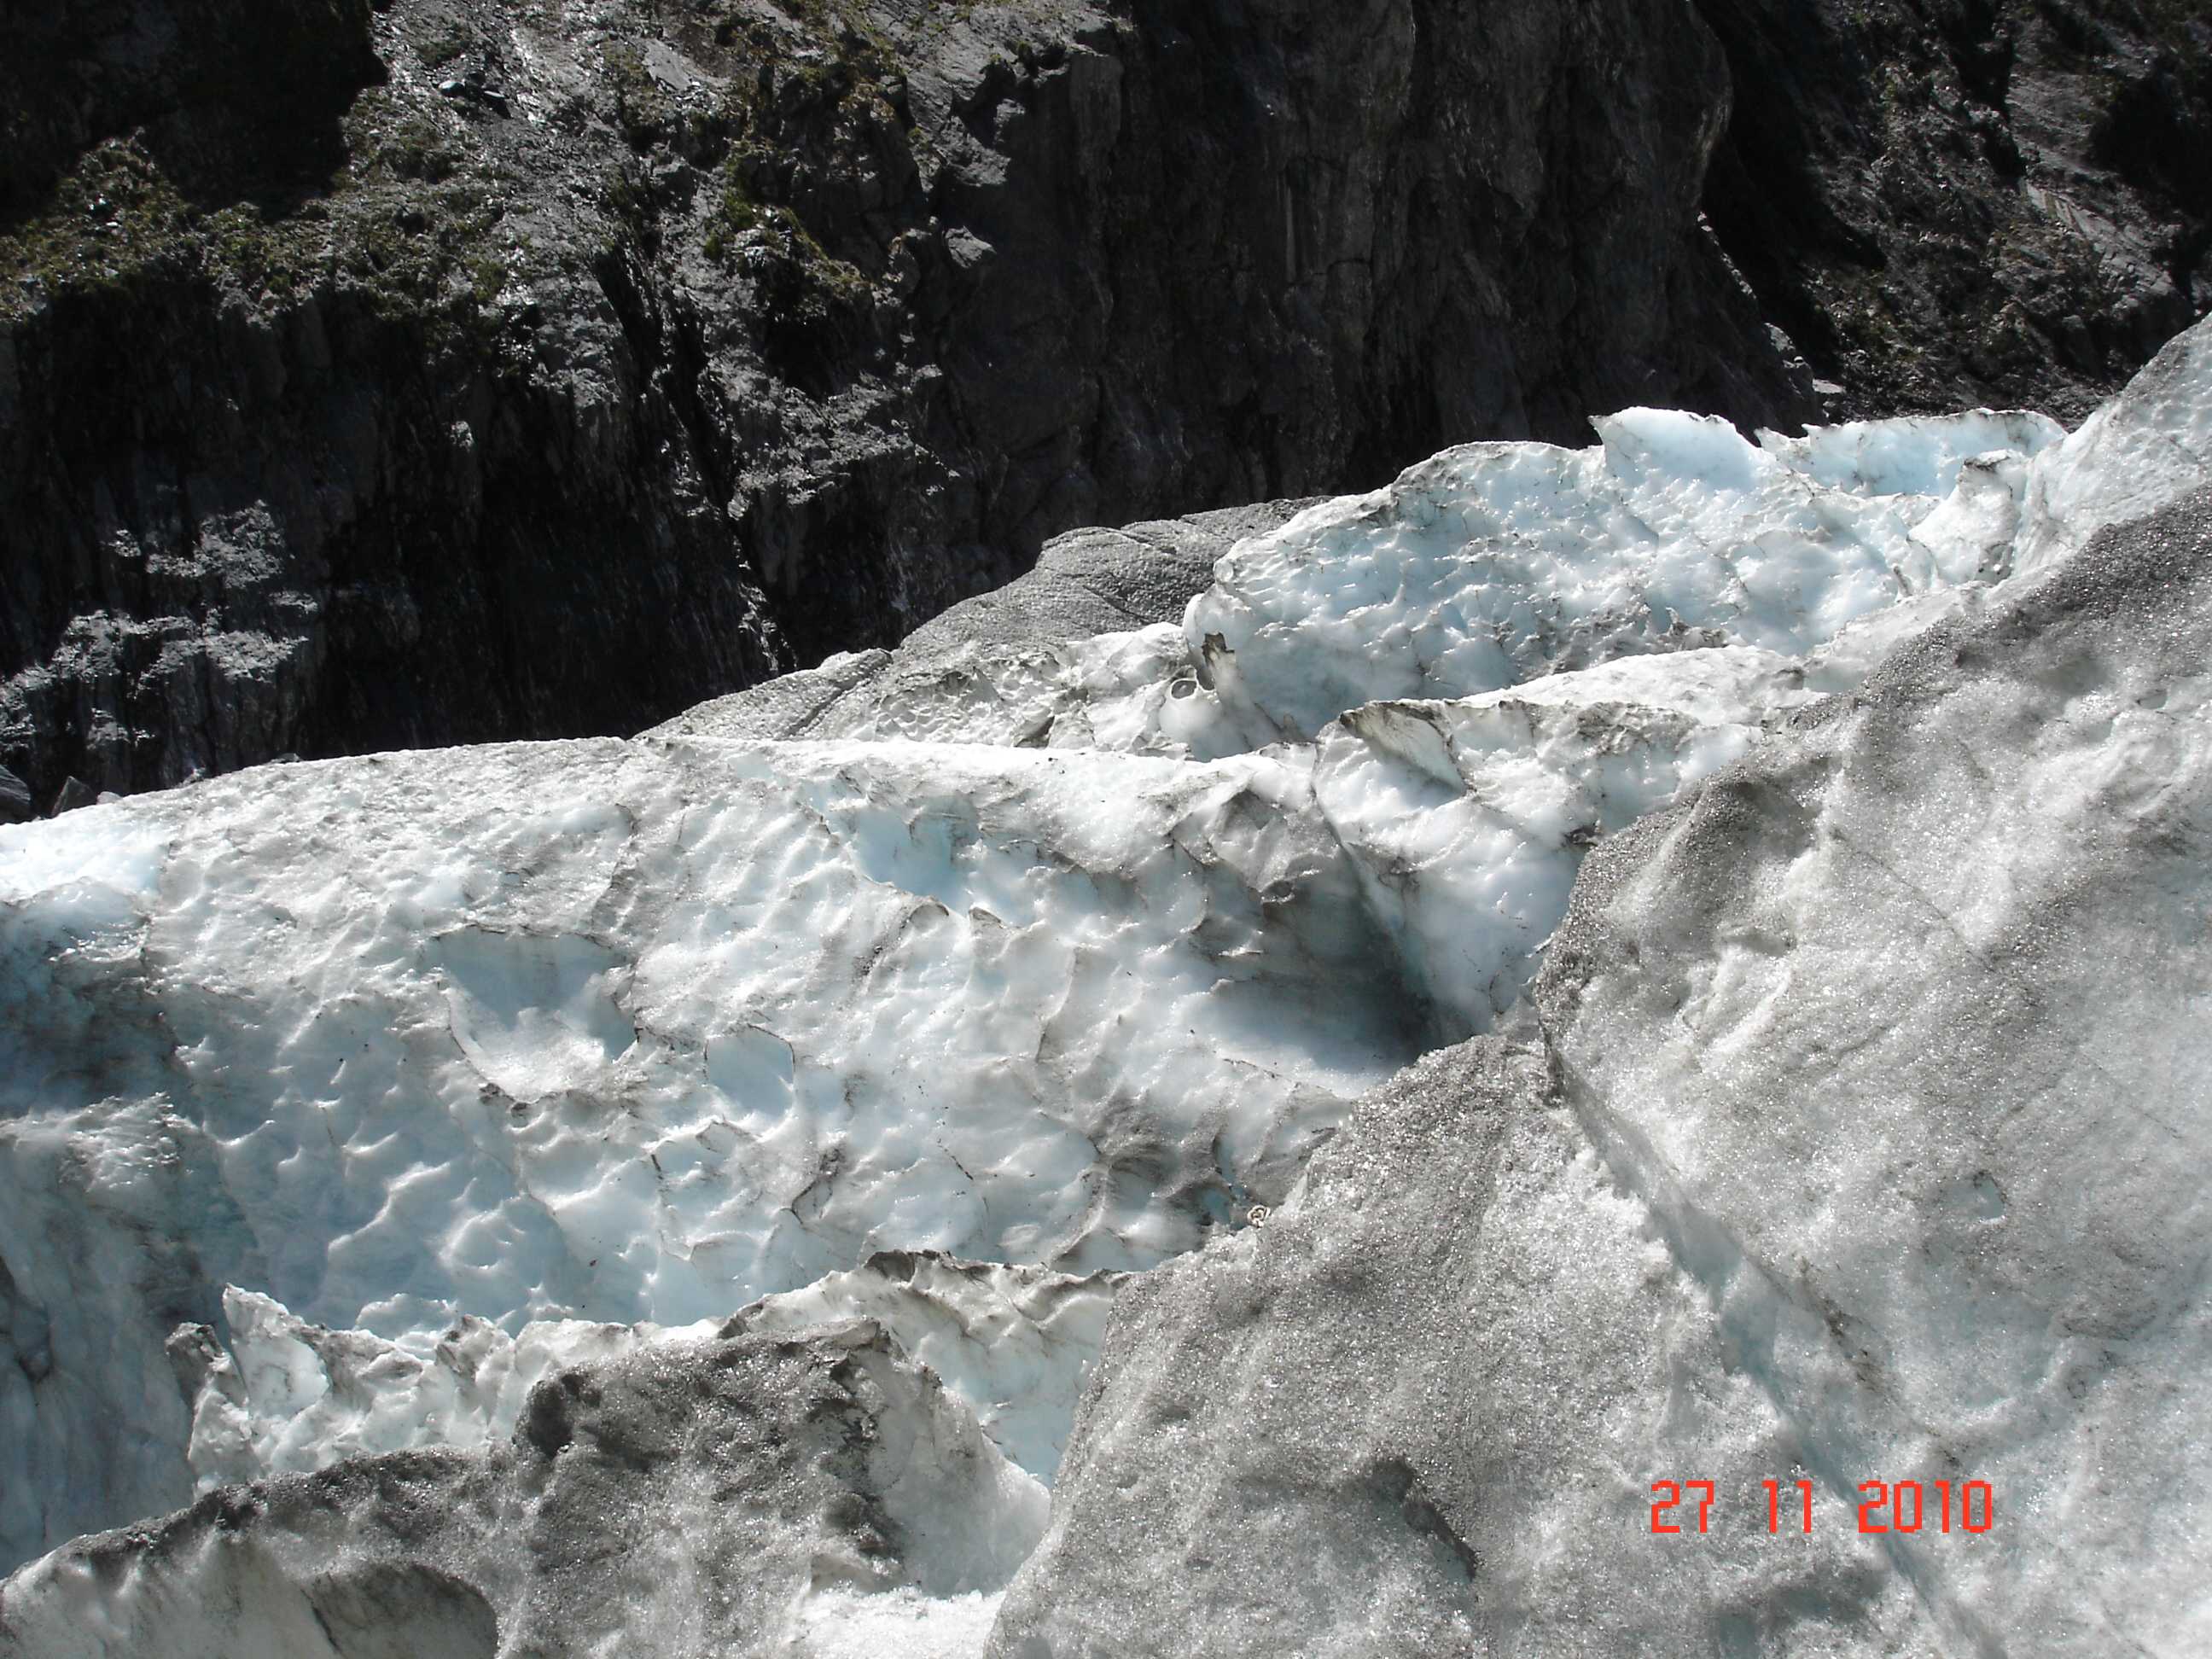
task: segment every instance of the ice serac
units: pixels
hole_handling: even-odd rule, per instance
[[[1265,1229],[1217,1242],[1128,1288],[1060,1474],[1051,1528],[1003,1604],[990,1651],[1000,1659],[1139,1653],[1464,1652],[1505,1643],[1579,1652],[2200,1654],[2212,1638],[2200,1542],[2212,1522],[2212,1209],[2201,1174],[2211,1121],[2206,863],[2212,823],[2212,492],[2100,536],[2067,563],[1900,647],[1857,693],[1802,708],[1687,800],[1598,844],[1544,966],[1533,1013],[1510,1034],[1432,1056],[1364,1103]],[[1711,1480],[1710,1532],[1654,1536],[1652,1482]],[[1860,1534],[1861,1482],[1918,1483],[1918,1529]],[[1813,1485],[1813,1535],[1770,1535],[1763,1480]],[[1986,1482],[1990,1528],[1967,1533],[1959,1494]]]
[[[2212,316],[2168,343],[2118,396],[2094,413],[2079,429],[2039,459],[2031,477],[2016,568],[2025,573],[2042,568],[2080,548],[2101,527],[2151,513],[2199,489],[2212,469]]]
[[[15,1659],[480,1659],[515,1652],[564,1659],[617,1651],[831,1659],[871,1650],[942,1659],[975,1652],[999,1592],[1042,1527],[1043,1488],[1001,1459],[964,1408],[872,1321],[853,1318],[790,1338],[729,1331],[560,1371],[531,1390],[517,1433],[483,1451],[425,1450],[350,1460],[328,1471],[223,1488],[166,1521],[81,1540],[0,1585],[0,1656]]]
[[[1742,643],[1794,653],[1814,648],[1901,597],[2005,574],[1990,567],[2009,536],[1990,547],[1962,532],[1953,496],[2002,484],[2005,458],[2033,456],[2062,435],[2054,423],[2031,415],[1961,416],[1838,428],[1754,447],[1725,422],[1666,410],[1632,410],[1595,422],[1601,444],[1574,451],[1528,444],[1466,445],[1409,470],[1387,489],[1321,504],[1273,533],[1238,544],[1185,615],[1188,647],[1217,683],[1224,708],[1252,743],[1310,737],[1333,717],[1378,697],[1462,697],[1621,655]]]
[[[1799,666],[1773,653],[1747,647],[1628,659],[1461,701],[1372,702],[1325,726],[1317,744],[1316,793],[1395,945],[1409,980],[1461,1036],[1485,1030],[1522,997],[1541,948],[1565,912],[1583,854],[1601,837],[1665,804],[1745,752],[1769,719],[1814,699]]]

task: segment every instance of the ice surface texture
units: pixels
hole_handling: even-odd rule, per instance
[[[1363,1104],[1271,1222],[1154,1272],[1127,1290],[1061,1474],[1048,1535],[1006,1597],[989,1651],[996,1656],[1705,1652],[2200,1655],[2212,1644],[2203,1541],[2212,1522],[2212,1209],[2203,1174],[2212,1111],[2206,866],[2212,826],[2212,494],[2104,538],[1978,621],[1944,623],[1905,646],[1858,694],[1809,708],[1680,806],[1600,844],[1542,972],[1538,1030],[1434,1054]],[[1860,1481],[1990,1482],[1998,1516],[1990,1533],[1857,1534]],[[1658,1479],[1712,1480],[1721,1505],[1708,1535],[1654,1536],[1647,1511]],[[1762,1480],[1815,1481],[1815,1533],[1767,1534]]]
[[[2203,325],[2081,438],[2020,414],[1883,422],[1753,444],[1712,422],[1641,410],[1600,423],[1600,447],[1472,446],[1238,544],[1177,627],[951,641],[912,663],[830,665],[862,692],[799,699],[836,741],[692,734],[283,766],[0,833],[0,1543],[15,1555],[190,1498],[193,1485],[437,1446],[495,1483],[563,1379],[691,1368],[700,1345],[863,1320],[883,1365],[927,1377],[985,1488],[927,1474],[927,1504],[1059,1505],[994,1638],[1004,1651],[1433,1651],[1513,1626],[1856,1650],[2002,1639],[2005,1605],[2055,1606],[2049,1529],[1964,1576],[1928,1544],[1716,1545],[1705,1566],[1632,1532],[1650,1479],[1816,1474],[1827,1489],[1951,1468],[2026,1492],[2025,1460],[2077,1455],[2105,1377],[2120,1378],[2108,1443],[2156,1432],[2160,1366],[2196,1362],[2193,1213],[2120,1119],[2050,1120],[2066,1057],[2126,1048],[2124,1099],[2201,1138],[2184,1054],[2136,1039],[2143,1021],[2179,1021],[2191,981],[2155,956],[2188,934],[2195,660],[2204,646],[2185,514],[2149,535],[2166,558],[2063,549],[2188,486],[2212,374]],[[972,1635],[1014,1559],[982,1573],[790,1591],[823,1652],[916,1623]],[[2039,1181],[2102,1190],[2068,1125],[2148,1181],[2107,1194],[2166,1228],[2096,1267],[2087,1213],[2009,1222]],[[2012,959],[2078,910],[2083,963],[2142,965],[2155,986],[2062,1001]],[[1373,1098],[1264,1235],[1226,1234],[1286,1191],[1358,1100],[1419,1052],[1503,1027]],[[1068,1412],[1119,1273],[1198,1252],[1139,1282],[1061,1471]],[[1742,799],[1784,826],[1676,864],[1651,849]],[[2187,1619],[2152,1553],[2113,1628],[2145,1643]],[[10,1582],[8,1607],[43,1620],[70,1583],[52,1562]],[[1578,919],[1551,952],[1540,1037],[1520,1010],[1571,901]],[[1989,1077],[1942,1045],[1976,1033],[2014,1073]],[[1981,703],[1924,666],[1953,640]],[[800,1626],[769,1623],[729,1644],[765,1652]],[[1997,979],[1975,1001],[1954,934]],[[499,1581],[501,1642],[530,1594]],[[1637,1587],[1666,1583],[1680,1605],[1639,1613]],[[1637,904],[1682,913],[1656,933],[1626,918]],[[1980,1116],[1936,1090],[1987,1086]]]
[[[167,1346],[195,1404],[188,1457],[202,1485],[311,1471],[343,1457],[415,1448],[473,1449],[505,1438],[525,1411],[532,1389],[550,1378],[631,1355],[641,1348],[715,1334],[715,1321],[671,1331],[650,1323],[533,1321],[514,1338],[484,1318],[466,1316],[423,1358],[405,1344],[355,1329],[331,1331],[301,1321],[271,1298],[231,1286],[222,1295],[228,1346],[208,1326],[180,1326]],[[979,1426],[1008,1460],[1033,1477],[1049,1483],[1063,1453],[1082,1366],[1097,1350],[1121,1273],[1103,1273],[1079,1278],[1027,1267],[951,1261],[941,1256],[886,1251],[854,1270],[830,1274],[799,1291],[763,1297],[737,1316],[742,1330],[793,1334],[860,1316],[872,1319],[902,1352],[927,1365],[979,1419]]]
[[[0,1022],[0,1232],[18,1364],[0,1371],[0,1413],[35,1430],[0,1439],[13,1549],[185,1500],[185,1416],[162,1344],[180,1321],[217,1326],[223,1285],[262,1291],[303,1320],[399,1341],[426,1362],[463,1320],[693,1322],[902,1248],[1085,1271],[1143,1266],[1190,1247],[1240,1205],[1280,1197],[1313,1138],[1425,1036],[1348,859],[1313,805],[1310,757],[1237,758],[1212,765],[958,748],[599,743],[434,752],[267,769],[13,831],[0,887],[9,1010]]]

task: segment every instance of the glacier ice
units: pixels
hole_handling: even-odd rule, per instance
[[[1581,850],[1663,804],[1741,755],[1767,720],[1813,699],[1796,665],[1775,653],[1748,647],[1626,659],[1459,701],[1371,702],[1328,725],[1317,742],[1316,795],[1361,873],[1375,911],[1389,928],[1413,988],[1458,1018],[1455,1035],[1486,1029],[1521,999],[1538,951],[1565,911]]]
[[[2212,1523],[2212,1207],[2203,1180],[2212,979],[2205,868],[2212,816],[2212,488],[2187,505],[2105,536],[1981,619],[1945,621],[1897,651],[1860,692],[1797,710],[1692,796],[1601,842],[1584,867],[1524,1025],[1428,1056],[1364,1102],[1264,1228],[1222,1237],[1127,1285],[1062,1468],[1047,1536],[1007,1592],[988,1652],[995,1659],[1178,1653],[1688,1652],[2200,1655],[2212,1642],[2203,1541]],[[1867,1482],[1913,1483],[1923,1515],[1859,1531]],[[1653,1531],[1654,1482],[1712,1483],[1708,1532],[1691,1490],[1677,1536]],[[1985,1482],[1987,1530],[1940,1524],[1938,1504]],[[1771,1479],[1790,1517],[1771,1534],[1763,1482]],[[1816,1524],[1797,1525],[1797,1480],[1811,1484]]]
[[[207,1495],[173,1521],[69,1547],[0,1589],[0,1644],[107,1620],[133,1653],[229,1595],[273,1620],[428,1619],[417,1650],[546,1629],[562,1596],[497,1548],[410,1543],[397,1517],[534,1499],[532,1424],[585,1390],[708,1374],[733,1344],[956,1455],[830,1474],[847,1495],[763,1525],[778,1610],[685,1620],[671,1596],[712,1589],[626,1537],[596,1592],[639,1602],[629,1638],[672,1651],[946,1651],[1046,1652],[1447,1651],[1510,1627],[1623,1652],[1642,1638],[1795,1651],[1984,1650],[2020,1605],[2087,1653],[2093,1627],[2061,1615],[2051,1524],[1995,1567],[1842,1536],[1778,1557],[1754,1537],[1692,1559],[1622,1530],[1661,1457],[1741,1486],[1796,1460],[1832,1499],[1859,1461],[1925,1472],[1937,1425],[2019,1489],[2026,1459],[2076,1459],[2046,1510],[2088,1501],[2084,1425],[2136,1453],[2194,1396],[2151,1397],[2166,1365],[2194,1364],[2191,1210],[2169,1185],[2113,1188],[2165,1218],[2132,1259],[2074,1207],[1982,1282],[2035,1182],[2061,1179],[2064,1050],[2090,1066],[2194,994],[2127,912],[2095,939],[2105,962],[2157,977],[2096,1034],[2017,975],[1984,1007],[1965,987],[2149,869],[2126,836],[2189,839],[2193,697],[2179,666],[2121,706],[2151,655],[2107,611],[2187,643],[2184,609],[2157,614],[2099,532],[2204,483],[2209,323],[2074,435],[2020,412],[1870,422],[1756,443],[1694,416],[1625,410],[1588,450],[1485,444],[1444,453],[1374,495],[1259,513],[1198,591],[1188,541],[1109,540],[924,639],[708,704],[634,741],[508,746],[277,767],[0,831],[0,1560]],[[2101,1626],[2150,1650],[2204,1612],[2170,1576],[2197,1512],[2183,1504]],[[623,1487],[618,1425],[594,1466],[599,1500],[659,1528],[722,1524]],[[2131,1094],[2187,1102],[2185,1050],[2134,1043]],[[1987,1053],[2049,1059],[2043,1093],[1942,1049],[1984,1021]],[[1974,1399],[1929,1384],[1936,1331],[1990,1358]],[[1911,1269],[1836,1212],[1842,1193],[1898,1221]],[[1840,1079],[1832,1103],[1774,1069],[1793,1043]],[[2065,889],[2073,836],[2102,848],[2106,885]],[[1942,1109],[1947,1066],[1990,1091],[1985,1109]],[[2148,1322],[2091,1330],[2100,1297]],[[541,1535],[593,1548],[579,1510]],[[2073,1347],[2021,1329],[2088,1318]],[[1857,812],[1851,854],[1819,839]]]
[[[1380,491],[1310,507],[1276,532],[1243,542],[1218,565],[1215,586],[1191,603],[1184,626],[1193,653],[1211,665],[1232,716],[1254,740],[1309,737],[1344,711],[1381,698],[1463,697],[1616,656],[1696,645],[1746,644],[1800,655],[1901,596],[1991,574],[1955,534],[1923,542],[1913,532],[1962,489],[1978,492],[2004,455],[2032,456],[2057,434],[2038,417],[1968,416],[1917,422],[1917,467],[1873,464],[1863,428],[1761,449],[1723,421],[1663,410],[1632,410],[1595,422],[1601,443],[1578,452],[1528,444],[1479,444],[1443,453]],[[1881,483],[1925,483],[1926,492],[1874,493]],[[1986,471],[1956,465],[1968,452],[1992,458]]]
[[[2212,332],[2203,322],[2169,342],[2114,399],[2098,410],[2063,441],[2036,457],[2023,506],[2023,522],[2014,567],[2023,574],[2045,568],[2084,546],[2096,530],[2154,512],[2202,488],[2212,462]]]
[[[180,1326],[167,1344],[193,1408],[186,1458],[201,1490],[276,1474],[311,1472],[340,1458],[424,1448],[477,1449],[508,1437],[537,1385],[568,1370],[736,1332],[798,1335],[820,1326],[870,1318],[902,1352],[932,1370],[977,1419],[977,1425],[1012,1465],[1048,1485],[1060,1461],[1084,1366],[1098,1348],[1122,1273],[1078,1276],[908,1252],[884,1252],[794,1291],[763,1297],[725,1322],[704,1321],[669,1331],[649,1322],[531,1321],[514,1337],[482,1316],[464,1316],[425,1358],[404,1343],[357,1329],[328,1330],[300,1319],[270,1297],[229,1285],[222,1296],[225,1334],[202,1325]]]
[[[12,830],[0,848],[0,945],[15,1006],[0,1027],[0,1245],[12,1304],[40,1322],[39,1363],[5,1373],[6,1407],[41,1425],[0,1445],[14,1551],[185,1500],[187,1422],[163,1344],[179,1322],[222,1328],[222,1286],[259,1291],[310,1324],[397,1341],[426,1361],[460,1321],[692,1323],[899,1248],[1083,1272],[1150,1265],[1281,1190],[1348,1101],[1416,1052],[1425,1032],[1346,857],[1313,805],[1310,757],[1239,757],[1211,766],[963,747],[580,743],[403,755],[270,769]],[[85,850],[81,868],[49,867],[52,838]]]
[[[895,1631],[902,1653],[973,1654],[1008,1577],[1042,1528],[1043,1487],[1000,1458],[962,1405],[872,1321],[859,1317],[785,1336],[732,1332],[653,1343],[618,1359],[565,1369],[534,1389],[514,1436],[479,1449],[396,1452],[217,1491],[165,1521],[85,1539],[40,1559],[0,1586],[0,1654],[53,1659],[142,1654],[174,1659],[483,1659],[510,1652],[567,1659],[628,1651],[839,1659]]]
[[[1487,1036],[1428,1056],[1370,1097],[1267,1225],[1218,1243],[1131,1284],[1069,1451],[1045,1538],[1008,1591],[989,1650],[995,1659],[1115,1659],[1135,1654],[1428,1656],[1483,1653],[1913,1653],[1912,1591],[1884,1569],[1876,1543],[1826,1522],[1809,1537],[1765,1535],[1761,1480],[1796,1475],[1804,1449],[1707,1298],[1549,1089],[1540,1048]],[[1648,1522],[1653,1480],[1711,1480],[1719,1512],[1707,1534],[1655,1535]]]

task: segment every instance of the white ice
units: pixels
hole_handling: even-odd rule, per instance
[[[1153,1263],[1287,1186],[1308,1144],[1424,1037],[1348,859],[1313,804],[1310,755],[1238,757],[1213,765],[948,746],[633,744],[607,742],[422,753],[268,769],[0,835],[12,900],[0,915],[0,1239],[13,1364],[0,1372],[0,1413],[30,1427],[0,1442],[13,1551],[185,1499],[186,1418],[162,1343],[179,1321],[218,1326],[222,1285],[262,1293],[313,1326],[369,1332],[427,1363],[471,1315],[519,1337],[532,1321],[687,1324],[862,1264],[878,1249],[931,1249],[1082,1273]],[[386,1431],[362,1419],[329,1449],[376,1443]],[[85,849],[83,872],[53,860],[63,843]]]

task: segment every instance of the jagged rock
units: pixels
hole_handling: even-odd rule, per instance
[[[37,815],[27,786],[12,772],[0,767],[0,823],[14,823],[25,821]]]
[[[321,0],[300,7],[253,0],[84,0],[65,7],[17,7],[0,21],[0,213],[10,220],[34,210],[89,145],[131,131],[183,180],[247,194],[275,180],[328,168],[343,159],[339,119],[357,92],[383,77],[371,27],[371,0]]]
[[[623,1649],[666,1656],[840,1655],[896,1632],[900,1651],[921,1656],[974,1650],[1000,1589],[1043,1522],[1043,1491],[1000,1458],[966,1412],[871,1321],[851,1320],[776,1339],[741,1334],[653,1346],[623,1360],[564,1370],[533,1389],[512,1441],[479,1452],[405,1452],[351,1461],[325,1472],[221,1489],[167,1519],[86,1539],[0,1585],[0,1653],[10,1659],[246,1659],[249,1656],[483,1659],[517,1650],[561,1659]]]
[[[2212,23],[2201,7],[2109,0],[1697,0],[1727,52],[1735,95],[1703,198],[1709,219],[1769,319],[1786,329],[1816,374],[1832,384],[1831,417],[2021,403],[2075,421],[2164,341],[2212,307],[2212,185],[2189,158],[2212,151]]]

